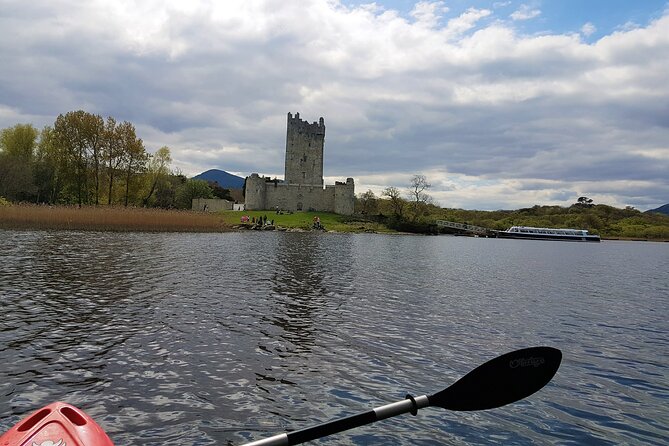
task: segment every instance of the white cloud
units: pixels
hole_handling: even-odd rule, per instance
[[[515,21],[520,21],[529,20],[537,17],[542,14],[540,10],[526,4],[522,4],[519,9],[514,12],[510,15],[511,19]]]
[[[334,0],[227,2],[204,1],[170,2],[147,1],[77,2],[64,0],[37,6],[24,2],[5,2],[0,27],[8,38],[0,40],[0,128],[28,121],[40,126],[53,123],[57,114],[80,108],[133,122],[150,151],[168,144],[176,164],[189,175],[215,167],[235,172],[283,175],[286,112],[298,112],[309,121],[326,118],[325,174],[333,180],[354,176],[360,193],[371,187],[376,193],[390,185],[404,188],[413,173],[425,173],[434,186],[431,192],[443,205],[476,208],[506,208],[543,203],[568,203],[571,192],[644,209],[667,202],[668,142],[669,60],[669,15],[647,25],[621,30],[588,44],[577,34],[521,35],[487,9],[470,9],[455,16],[440,2],[418,2],[409,18],[374,4],[349,8]],[[528,7],[518,10],[527,17],[540,12]]]
[[[631,21],[629,21],[619,27],[619,30],[624,32],[629,31],[640,28],[641,27],[638,23]]]
[[[584,36],[588,37],[595,33],[596,31],[596,27],[592,23],[588,22],[581,27],[581,32]]]
[[[458,36],[474,28],[481,19],[490,15],[492,11],[485,9],[481,9],[469,8],[467,11],[456,18],[449,20],[445,33],[451,36]]]
[[[430,2],[428,1],[421,1],[416,4],[410,14],[419,24],[429,27],[433,27],[437,26],[443,14],[449,11],[449,8],[445,7],[443,1]]]

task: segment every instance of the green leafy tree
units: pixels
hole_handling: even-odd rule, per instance
[[[107,204],[110,205],[113,203],[114,193],[114,186],[117,179],[120,168],[123,161],[124,150],[123,143],[123,130],[113,117],[108,117],[105,123],[103,149],[103,158],[106,170],[107,189]]]
[[[106,178],[107,182],[108,194],[107,200],[108,204],[112,204],[116,195],[114,191],[115,185],[125,183],[123,202],[127,207],[133,190],[137,172],[142,172],[145,166],[147,156],[142,141],[137,137],[134,126],[128,120],[118,124],[114,118],[108,116],[105,126],[105,132],[103,156],[107,173]]]
[[[63,148],[65,157],[64,169],[67,173],[66,178],[69,186],[73,186],[79,206],[89,203],[88,176],[89,159],[87,149],[87,139],[85,122],[87,113],[80,110],[66,113],[58,116],[54,124],[54,131],[59,145]]]
[[[87,112],[84,116],[83,126],[86,148],[91,160],[94,190],[93,194],[94,198],[94,204],[98,205],[100,202],[101,182],[102,168],[104,164],[103,153],[105,142],[105,123],[103,119],[100,115],[94,115]]]
[[[176,200],[176,193],[187,180],[186,176],[181,174],[170,174],[165,179],[165,180],[158,183],[156,188],[154,206],[167,209],[175,208],[177,207]]]
[[[131,191],[139,191],[135,180],[140,174],[144,172],[148,158],[142,140],[138,138],[134,135],[134,127],[132,132],[127,135],[124,144],[123,161],[122,166],[125,173],[125,185],[124,204],[127,208],[131,195]]]
[[[170,173],[169,167],[172,160],[169,147],[164,146],[159,149],[154,154],[149,156],[147,167],[147,175],[150,185],[146,194],[143,199],[143,204],[145,207],[149,205],[149,202],[152,198],[158,187],[159,183],[165,182]]]
[[[38,132],[31,124],[18,124],[12,127],[4,129],[0,132],[0,194],[14,201],[33,201],[37,190],[34,184],[33,170],[34,166],[34,156]]]
[[[35,156],[34,178],[37,191],[37,202],[56,203],[60,195],[61,181],[61,176],[62,150],[60,150],[53,128],[49,126],[45,126],[40,133],[40,137]]]
[[[32,169],[30,164],[18,158],[13,157],[3,152],[0,155],[0,196],[3,196],[12,201],[32,201],[35,191]]]
[[[208,184],[212,190],[213,196],[214,198],[218,198],[231,201],[234,201],[233,196],[232,198],[230,189],[224,188],[219,185],[216,181],[208,181]]]
[[[9,199],[56,203],[98,204],[106,197],[107,204],[112,204],[116,196],[114,187],[125,185],[124,201],[126,205],[141,200],[139,175],[145,171],[147,156],[141,139],[137,138],[134,126],[128,122],[118,123],[111,116],[105,121],[99,116],[79,110],[59,115],[56,119],[53,127],[46,127],[39,133],[32,125],[22,124],[0,131],[0,189]]]
[[[198,198],[213,198],[213,192],[208,184],[205,180],[193,179],[188,179],[185,183],[180,186],[176,194],[176,199],[177,207],[181,209],[191,209],[192,205],[192,200]]]
[[[0,133],[0,151],[9,156],[29,163],[33,161],[34,154],[37,142],[39,131],[30,124],[18,124],[10,128],[3,129]]]

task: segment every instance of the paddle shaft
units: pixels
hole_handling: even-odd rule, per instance
[[[243,446],[288,446],[295,445],[340,432],[358,427],[409,412],[414,413],[419,409],[430,406],[428,397],[424,395],[411,399],[407,399],[375,408],[369,411],[347,417],[300,430],[282,434],[249,443]]]

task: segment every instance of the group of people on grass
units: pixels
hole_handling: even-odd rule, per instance
[[[247,215],[243,215],[241,218],[241,223],[250,223],[254,225],[267,226],[265,225],[274,226],[274,219],[268,220],[266,215],[257,217],[257,219],[255,216],[251,217]],[[314,216],[313,219],[313,226],[312,224],[313,229],[324,229],[321,223],[319,216]]]
[[[257,219],[255,216],[251,217],[247,215],[243,215],[241,218],[241,222],[244,223],[250,223],[254,225],[256,224],[262,226],[268,225],[273,226],[274,224],[274,220],[268,220],[266,215],[257,217]]]

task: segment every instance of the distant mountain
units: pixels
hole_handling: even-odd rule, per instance
[[[218,183],[219,186],[228,189],[242,189],[244,184],[245,179],[241,177],[231,174],[221,170],[215,169],[211,169],[193,177],[193,179],[199,179]]]
[[[654,213],[659,213],[667,215],[669,215],[669,204],[666,204],[658,208],[649,210],[645,212],[649,213],[653,212]]]

